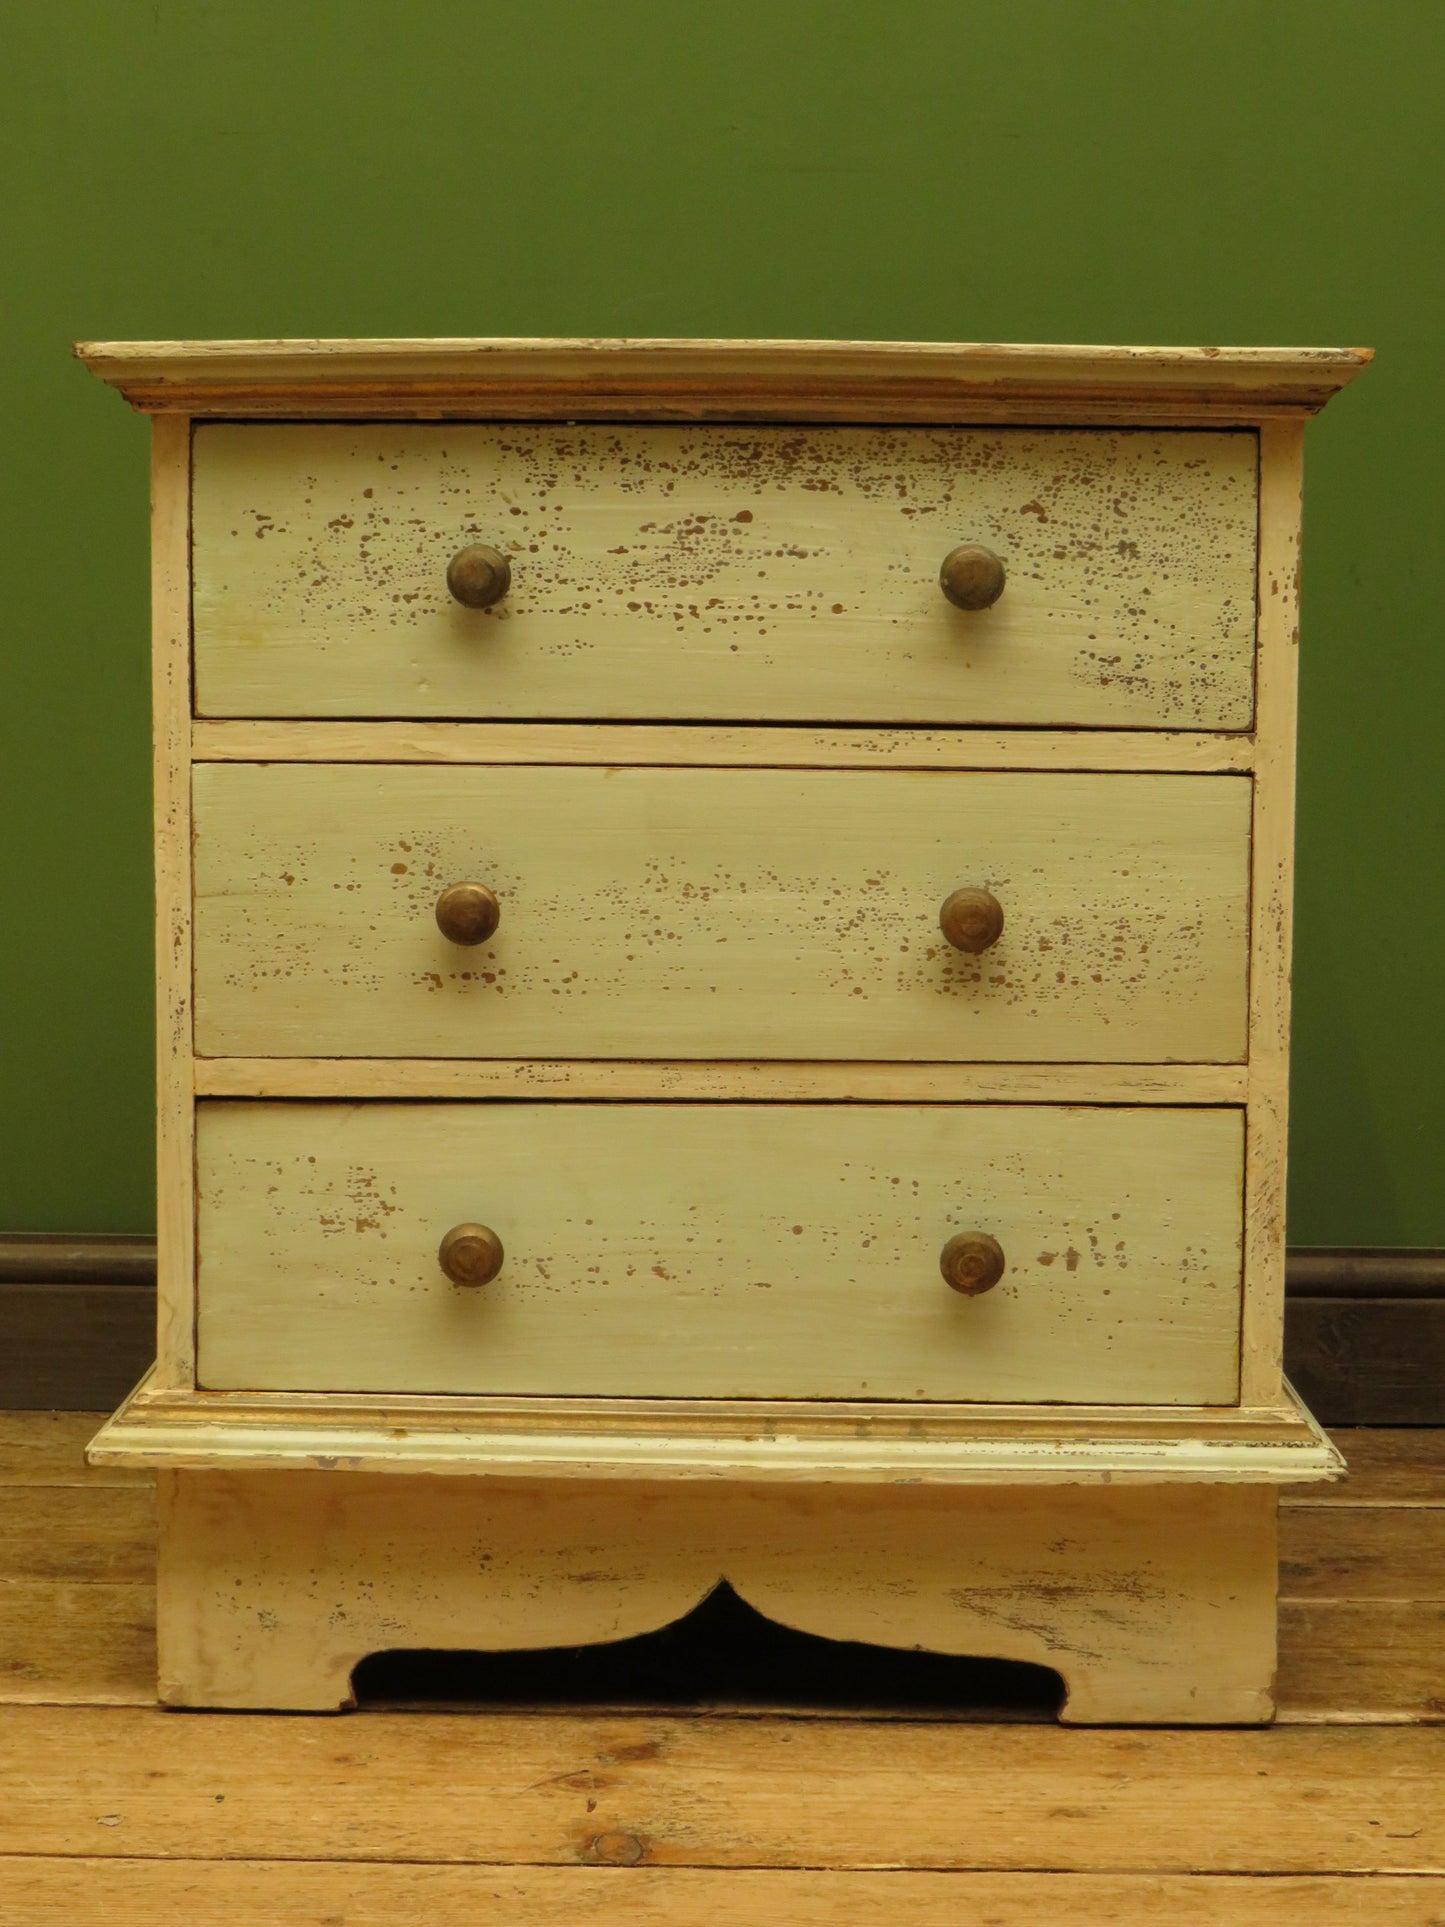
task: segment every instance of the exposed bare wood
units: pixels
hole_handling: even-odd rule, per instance
[[[16,1485],[78,1486],[150,1484],[148,1474],[117,1468],[87,1467],[84,1448],[107,1414],[73,1411],[26,1411],[0,1411],[0,1488]]]
[[[82,1441],[95,1419],[86,1414],[4,1413],[0,1415],[0,1623],[0,1704],[72,1703],[150,1705],[155,1697],[155,1483],[148,1474],[120,1469],[85,1468]]]
[[[1339,1599],[1429,1602],[1445,1608],[1445,1490],[1439,1490],[1432,1504],[1405,1506],[1299,1506],[1290,1510],[1281,1534],[1280,1598],[1314,1602]],[[1445,1684],[1445,1653],[1441,1653],[1442,1688]]]
[[[1382,1726],[1445,1722],[1445,1602],[1369,1598],[1281,1601],[1279,1611],[1280,1664],[1277,1679],[1279,1718],[1291,1724]]]
[[[150,1569],[143,1581],[70,1580],[61,1578],[0,1580],[0,1705],[153,1706],[156,1697],[155,1580]],[[150,1568],[154,1563],[154,1505],[149,1532],[137,1536],[137,1552],[143,1548]]]
[[[77,355],[137,407],[200,414],[466,415],[512,418],[738,418],[947,421],[1030,418],[1063,421],[1235,420],[1253,422],[1279,411],[1312,412],[1369,364],[1369,349],[1054,347],[970,344],[632,339],[536,340],[393,340],[77,343]]]
[[[936,1927],[940,1918],[986,1922],[992,1927],[1094,1927],[1165,1918],[1199,1927],[1278,1927],[1281,1921],[1358,1924],[1362,1899],[1359,1881],[1348,1877],[1013,1874],[666,1869],[588,1870],[519,1868],[495,1871],[449,1866],[377,1865],[365,1872],[365,1927],[408,1927],[423,1918],[433,1927],[472,1927],[480,1915],[503,1914],[512,1927],[565,1927],[624,1918],[635,1927],[758,1927],[759,1922],[807,1922],[809,1927]],[[337,1904],[353,1907],[356,1879],[328,1863],[45,1859],[0,1864],[0,1907],[8,1892],[23,1893],[28,1927],[154,1927],[155,1920],[184,1920],[188,1927],[271,1927],[284,1917],[289,1927],[335,1927]],[[1372,1927],[1436,1927],[1445,1899],[1445,1879],[1432,1876],[1375,1876],[1366,1896]]]
[[[1347,1427],[1331,1429],[1348,1462],[1348,1476],[1339,1483],[1292,1493],[1288,1502],[1292,1506],[1392,1507],[1445,1506],[1445,1428],[1381,1428]]]
[[[513,1927],[566,1927],[624,1919],[636,1927],[758,1927],[760,1923],[807,1922],[809,1927],[936,1927],[940,1919],[988,1922],[991,1927],[1098,1927],[1165,1918],[1199,1927],[1277,1927],[1284,1920],[1357,1927],[1363,1898],[1374,1927],[1436,1927],[1445,1903],[1445,1879],[1433,1876],[1376,1876],[1363,1897],[1356,1878],[1319,1876],[986,1874],[931,1871],[731,1870],[632,1867],[482,1869],[458,1866],[370,1865],[362,1876],[325,1862],[28,1858],[0,1862],[0,1918],[9,1902],[24,1905],[26,1927],[149,1927],[161,1920],[197,1927],[334,1927],[343,1918],[359,1923],[357,1885],[364,1880],[364,1927],[473,1927],[478,1918],[501,1916]]]
[[[1122,730],[824,729],[779,725],[721,727],[703,724],[606,723],[270,721],[200,719],[192,726],[195,761],[364,763],[553,764],[741,767],[1174,771],[1249,771],[1253,762],[1253,736],[1244,733]]]
[[[0,1512],[0,1584],[61,1580],[73,1583],[147,1584],[153,1576],[154,1497],[148,1480],[121,1487],[106,1487],[104,1499],[97,1499],[95,1487],[18,1482],[7,1490]]]
[[[216,1859],[327,1859],[359,1866],[386,1859],[496,1866],[588,1864],[599,1838],[628,1834],[642,1843],[644,1866],[958,1869],[1304,1874],[1445,1873],[1445,1731],[1437,1727],[1203,1732],[1091,1731],[1025,1726],[505,1714],[334,1719],[180,1718],[151,1708],[0,1708],[0,1854],[193,1857],[199,1840]]]

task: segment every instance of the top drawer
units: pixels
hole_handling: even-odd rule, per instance
[[[511,424],[393,425],[202,424],[194,437],[193,544],[197,711],[212,716],[693,719],[1243,729],[1252,723],[1257,441],[1251,432]],[[984,545],[1004,562],[1005,588],[991,608],[960,611],[940,591],[941,561],[961,544]],[[450,558],[472,544],[490,544],[510,559],[511,587],[493,608],[462,607],[447,591]]]

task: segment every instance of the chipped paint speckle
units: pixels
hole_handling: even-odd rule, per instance
[[[1255,611],[1256,439],[1250,432],[725,426],[206,424],[196,432],[194,596],[198,703],[203,714],[262,716],[645,717],[1243,728],[1251,721]],[[945,602],[936,580],[944,554],[965,540],[994,548],[1009,572],[1004,596],[987,612],[962,613]],[[446,593],[446,564],[458,548],[480,540],[502,547],[513,563],[510,594],[488,611],[460,609]]]

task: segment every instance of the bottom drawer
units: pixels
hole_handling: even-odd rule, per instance
[[[206,1388],[417,1393],[1183,1404],[1232,1403],[1237,1396],[1243,1120],[1239,1110],[1014,1106],[494,1103],[402,1104],[208,1101],[198,1111],[199,1379]],[[437,1251],[446,1232],[465,1221],[490,1226],[505,1254],[490,1283],[459,1286],[443,1273]],[[1004,1274],[983,1294],[967,1297],[944,1282],[939,1256],[951,1236],[977,1232],[1002,1246]]]

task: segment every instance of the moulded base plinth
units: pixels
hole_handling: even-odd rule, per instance
[[[1275,1489],[1265,1486],[822,1487],[445,1477],[291,1469],[162,1472],[159,1589],[160,1699],[173,1706],[328,1710],[352,1705],[351,1671],[369,1653],[392,1648],[525,1649],[590,1644],[649,1632],[685,1615],[723,1579],[756,1610],[782,1625],[838,1640],[1032,1662],[1055,1669],[1067,1686],[1062,1719],[1079,1723],[1259,1723],[1272,1718],[1277,1564]]]

